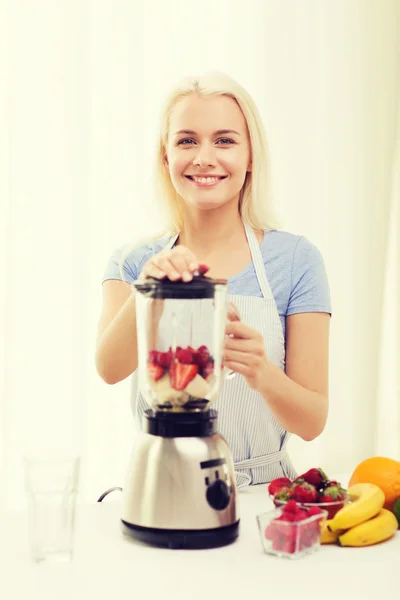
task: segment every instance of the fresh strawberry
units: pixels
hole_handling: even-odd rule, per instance
[[[193,362],[198,365],[199,369],[204,369],[209,361],[210,359],[210,354],[208,349],[205,345],[201,345],[195,352],[193,356]]]
[[[148,367],[148,371],[150,376],[154,381],[158,381],[163,375],[165,371],[165,369],[161,366],[157,364],[149,364]]]
[[[320,524],[322,519],[318,519],[308,523],[302,525],[300,529],[300,535],[301,541],[304,547],[310,547],[314,545],[321,536],[321,528]]]
[[[309,517],[319,514],[323,514],[323,510],[320,508],[316,506],[313,506],[309,508],[308,513]]]
[[[168,368],[170,365],[172,361],[173,355],[171,347],[167,352],[158,352],[157,355],[157,363],[161,366]]]
[[[328,478],[324,472],[321,468],[312,468],[305,473],[300,476],[303,480],[312,485],[316,488],[320,489],[328,479]]]
[[[268,487],[268,493],[273,496],[277,491],[284,487],[290,487],[291,483],[290,479],[285,477],[281,477],[271,481]]]
[[[277,518],[278,521],[287,522],[293,522],[295,519],[296,513],[292,512],[283,512],[279,518]]]
[[[153,350],[149,352],[148,363],[153,364],[157,364],[158,362],[158,355],[159,353],[155,350]]]
[[[295,500],[290,499],[283,507],[283,514],[286,514],[290,513],[295,514],[299,511],[299,507]]]
[[[305,483],[305,479],[301,476],[297,477],[293,482],[293,486],[298,485],[302,484],[300,483]]]
[[[340,484],[341,483],[336,482],[338,481],[332,480],[327,479],[324,483],[322,487],[324,488],[327,487],[332,486],[330,485],[341,487]]]
[[[274,549],[285,553],[292,554],[296,552],[296,539],[294,538],[285,538],[287,539],[279,540],[279,542],[275,543],[275,547]]]
[[[183,364],[176,360],[171,363],[169,374],[170,372],[170,379],[171,385],[174,389],[178,391],[182,391],[194,378],[198,372],[198,368],[197,365],[191,364]]]
[[[300,509],[299,511],[294,514],[293,522],[298,522],[303,521],[308,518],[308,514],[306,510]]]
[[[319,497],[319,502],[331,502],[340,501],[345,499],[343,488],[336,486],[331,485],[331,486],[325,488],[320,492]]]
[[[324,485],[321,491],[324,491],[322,490],[332,486],[339,488],[343,494],[345,494],[347,490],[345,488],[344,489],[340,483],[334,480],[327,480]]]
[[[281,488],[278,492],[276,492],[274,496],[274,500],[282,501],[286,502],[290,500],[292,498],[293,492],[289,487],[283,487],[285,488]]]
[[[181,348],[177,349],[176,353],[176,357],[180,363],[185,364],[191,364],[194,362],[193,359],[194,358],[193,353],[190,349],[189,347],[184,349]]]
[[[264,533],[264,537],[268,540],[272,541],[273,540],[277,537],[277,530],[275,520],[274,520],[269,523],[265,529]]]
[[[317,501],[317,494],[318,496],[317,490],[313,486],[308,483],[304,483],[297,485],[294,489],[293,494],[293,498],[296,502],[305,503],[313,503]]]

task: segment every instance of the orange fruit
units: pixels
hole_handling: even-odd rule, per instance
[[[362,461],[354,470],[349,481],[348,487],[360,483],[371,483],[377,485],[385,493],[385,501],[384,508],[392,510],[395,500],[400,497],[400,462],[387,457],[374,456]]]

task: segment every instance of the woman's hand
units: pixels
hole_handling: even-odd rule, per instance
[[[190,250],[183,246],[177,246],[172,249],[166,251],[164,250],[152,256],[144,266],[139,277],[142,280],[150,277],[158,279],[162,279],[167,278],[173,281],[182,280],[187,282],[192,280],[194,272],[198,271],[203,274],[208,271],[207,265],[200,265],[195,255]]]
[[[269,363],[265,352],[263,336],[258,331],[251,328],[241,322],[239,314],[235,306],[231,304],[232,309],[228,314],[229,323],[227,325],[225,331],[226,334],[223,351],[223,358],[224,366],[244,376],[250,388],[257,390],[261,389],[261,384],[267,372]]]

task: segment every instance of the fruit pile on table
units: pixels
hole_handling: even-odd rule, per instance
[[[337,544],[341,546],[361,547],[376,544],[390,539],[396,532],[400,524],[400,462],[384,457],[371,457],[358,465],[350,478],[347,491],[338,481],[332,481],[321,468],[313,468],[293,480],[286,478],[278,478],[268,484],[268,491],[276,506],[286,507],[294,502],[300,507],[319,507],[328,511],[328,517],[323,526],[320,538],[321,544]]]

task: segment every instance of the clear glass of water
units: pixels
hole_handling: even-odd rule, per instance
[[[29,540],[31,555],[35,562],[49,561],[58,562],[70,562],[73,557],[76,499],[78,491],[80,460],[80,456],[40,455],[30,455],[24,457],[25,483],[26,488],[29,528]]]

